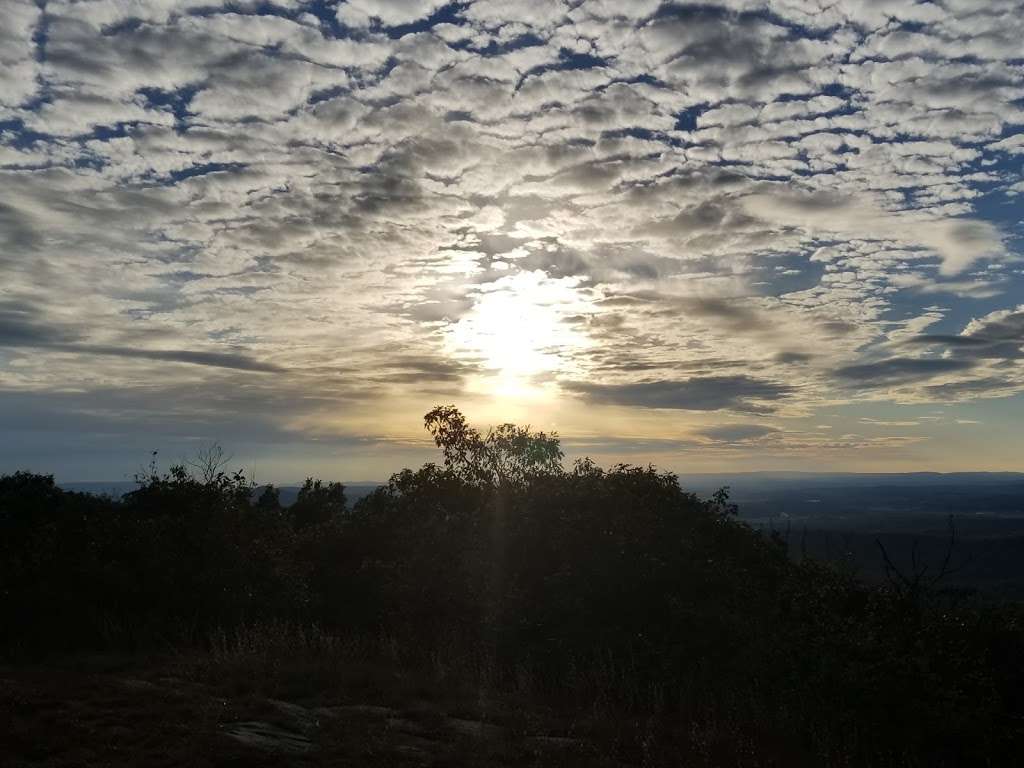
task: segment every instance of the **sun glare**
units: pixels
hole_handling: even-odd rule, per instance
[[[543,397],[550,390],[552,374],[566,371],[574,365],[573,354],[588,346],[588,339],[572,325],[568,317],[593,312],[590,304],[579,295],[577,278],[551,279],[541,270],[508,276],[480,290],[473,309],[450,328],[449,343],[456,358],[478,361],[487,372],[472,383],[474,388],[482,393],[504,397],[525,398]]]

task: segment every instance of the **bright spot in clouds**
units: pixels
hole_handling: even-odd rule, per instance
[[[577,356],[592,342],[573,327],[572,318],[578,319],[593,309],[577,295],[578,278],[549,279],[543,271],[537,270],[500,278],[477,293],[472,310],[448,328],[451,353],[456,357],[480,360],[483,370],[471,386],[474,391],[506,397],[537,397],[550,392],[550,385],[556,374],[572,374]]]

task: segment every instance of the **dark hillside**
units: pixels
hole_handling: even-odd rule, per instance
[[[399,678],[420,680],[434,695],[472,691],[477,716],[483,703],[518,700],[520,709],[572,712],[627,762],[651,765],[1012,765],[1021,746],[1024,633],[1018,608],[943,589],[944,568],[908,569],[895,550],[885,578],[871,584],[809,556],[793,562],[783,538],[741,522],[725,491],[702,498],[681,488],[676,476],[646,466],[601,468],[586,460],[565,471],[557,438],[507,424],[481,435],[451,407],[431,411],[426,420],[445,462],[399,473],[352,505],[342,485],[309,480],[287,507],[272,487],[255,491],[245,476],[212,463],[202,471],[177,467],[141,478],[139,488],[117,500],[62,491],[47,477],[22,473],[0,478],[0,642],[12,663],[44,665],[83,654],[164,655],[198,659],[189,673],[215,688],[242,677],[246,691],[323,701],[333,664],[393,671],[378,688],[391,691]],[[349,682],[334,682],[333,694],[342,697]],[[431,757],[421,764],[450,764]]]

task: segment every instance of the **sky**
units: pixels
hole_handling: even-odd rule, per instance
[[[480,426],[510,421],[559,432],[568,455],[661,466],[679,472],[771,470],[868,471],[1024,470],[1024,4],[1019,0],[783,0],[727,0],[691,4],[603,0],[282,0],[0,0],[0,473],[25,468],[70,480],[124,480],[157,452],[164,465],[217,441],[260,481],[291,482],[310,476],[372,481],[436,457],[421,418],[433,405],[454,403]]]

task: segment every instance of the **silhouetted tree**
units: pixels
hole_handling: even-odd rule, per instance
[[[264,486],[256,500],[256,508],[268,513],[280,513],[282,510],[280,499],[280,491],[274,486],[270,484]]]
[[[537,475],[555,474],[562,471],[561,461],[563,456],[557,436],[506,423],[491,429],[484,435],[468,425],[464,417],[455,406],[437,406],[425,416],[425,425],[443,454],[446,467],[467,482],[504,487],[521,485]]]
[[[343,484],[336,482],[323,483],[320,479],[307,478],[299,492],[296,500],[288,510],[296,528],[300,529],[342,518],[346,510],[346,498]]]

